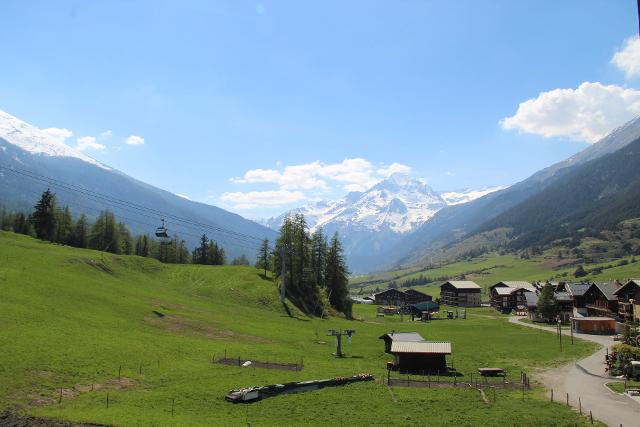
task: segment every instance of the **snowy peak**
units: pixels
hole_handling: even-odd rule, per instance
[[[491,193],[507,188],[507,186],[497,186],[493,187],[489,187],[485,188],[479,190],[469,189],[458,191],[445,192],[441,193],[441,197],[445,200],[448,205],[457,205],[470,202],[471,201],[479,198]]]
[[[342,230],[359,231],[388,231],[401,234],[409,232],[429,219],[446,204],[439,194],[429,187],[424,180],[410,178],[399,175],[393,175],[378,183],[365,192],[353,192],[338,200],[317,202],[288,212],[268,221],[268,225],[272,228],[278,228],[284,218],[288,215],[295,213],[300,213],[304,214],[312,231],[319,227],[333,226]]]
[[[8,142],[30,153],[58,157],[73,157],[107,170],[111,169],[98,161],[67,145],[58,138],[43,130],[29,124],[5,112],[0,110],[0,138],[4,139]]]

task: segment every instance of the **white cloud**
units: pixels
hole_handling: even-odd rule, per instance
[[[625,40],[623,48],[615,53],[611,60],[611,62],[619,69],[625,73],[626,78],[632,78],[640,75],[640,37],[634,36]]]
[[[571,139],[593,143],[606,136],[609,132],[640,114],[640,91],[615,85],[604,85],[600,83],[583,82],[577,89],[555,89],[547,92],[543,92],[536,97],[520,103],[518,109],[515,114],[500,121],[502,128],[507,130],[516,129],[522,132],[542,135],[546,137],[567,137]]]
[[[98,138],[102,140],[106,140],[111,138],[112,136],[112,132],[111,130],[107,130],[99,134]]]
[[[275,190],[272,191],[231,192],[223,193],[220,199],[224,202],[230,202],[235,209],[249,209],[261,207],[276,207],[305,199],[305,194],[300,191]]]
[[[145,141],[143,137],[135,135],[131,135],[126,139],[125,143],[129,145],[141,145],[145,143]]]
[[[81,151],[83,151],[87,149],[102,150],[106,149],[106,146],[97,142],[96,137],[90,136],[84,136],[86,137],[81,137],[77,139],[77,143],[76,148]]]
[[[67,139],[73,136],[73,132],[65,128],[48,128],[42,130],[60,143],[65,143],[66,139]]]
[[[192,199],[188,196],[183,194],[177,193],[173,193],[177,196],[187,200],[191,200]]]
[[[382,178],[386,178],[394,173],[410,173],[411,167],[397,163],[393,163],[388,166],[383,166],[375,171],[371,162],[363,158],[348,158],[339,163],[326,164],[316,161],[308,163],[287,166],[281,171],[274,169],[255,169],[249,170],[241,177],[232,178],[231,182],[242,184],[261,183],[270,183],[277,184],[281,189],[292,190],[324,190],[329,188],[329,181],[346,183],[346,188],[352,189],[357,188],[363,189],[372,186]]]
[[[385,177],[388,177],[394,174],[407,174],[411,173],[412,169],[410,166],[395,162],[390,165],[381,167],[377,170],[378,174]]]

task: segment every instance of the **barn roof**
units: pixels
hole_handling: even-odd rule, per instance
[[[618,290],[619,286],[616,282],[605,282],[603,283],[596,283],[592,285],[598,288],[606,298],[610,301],[617,301],[617,295],[615,295],[615,291]]]
[[[493,289],[495,290],[493,291],[502,296],[509,295],[518,289],[511,287],[497,287]]]
[[[481,287],[474,282],[472,281],[448,281],[442,284],[441,286],[442,286],[446,284],[450,284],[457,289],[481,289]]]
[[[422,296],[427,297],[428,295],[424,293],[414,289],[408,289],[404,291],[406,295],[407,294],[411,295]]]
[[[591,284],[575,283],[566,283],[565,287],[569,293],[575,297],[576,296],[584,296],[584,295],[591,286]]]
[[[640,288],[640,279],[630,279],[628,282],[619,288],[614,292],[614,295],[619,295],[622,290],[626,288],[635,287],[636,287]]]
[[[417,310],[422,311],[427,311],[437,309],[439,308],[439,304],[437,302],[431,301],[426,301],[419,303],[411,305],[417,309]]]
[[[556,292],[555,291],[554,296],[557,301],[572,301],[573,299],[571,295],[567,292]]]
[[[504,283],[508,286],[510,287],[527,290],[534,291],[536,290],[535,286],[529,282],[523,281],[506,281],[502,283]]]
[[[390,353],[407,353],[430,354],[451,354],[451,342],[425,342],[427,341],[418,342],[392,341]]]
[[[423,342],[424,338],[419,334],[415,332],[404,332],[406,333],[398,332],[388,333],[383,335],[379,337],[380,339],[389,338],[394,342]]]

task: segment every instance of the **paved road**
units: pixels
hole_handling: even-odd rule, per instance
[[[580,407],[578,397],[582,404],[583,413],[589,414],[591,410],[594,417],[610,426],[640,427],[640,404],[628,397],[611,392],[605,385],[613,380],[605,373],[604,366],[606,347],[613,344],[613,337],[575,333],[573,336],[595,342],[603,346],[600,350],[588,357],[561,367],[545,371],[538,379],[542,381],[549,390],[554,389],[554,398],[562,402],[566,401],[566,393],[569,393],[570,404],[576,408]],[[523,317],[510,317],[508,321],[520,325],[550,331],[548,328],[518,321]],[[562,334],[569,335],[571,331],[565,330]],[[570,340],[565,341],[570,346]]]

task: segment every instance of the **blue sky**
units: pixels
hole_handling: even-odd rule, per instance
[[[2,61],[0,68],[0,109],[42,128],[66,129],[66,143],[139,179],[193,199],[219,205],[249,217],[267,216],[320,197],[334,197],[365,186],[395,170],[424,178],[438,191],[511,184],[580,150],[617,125],[640,113],[640,44],[636,43],[638,27],[635,1],[398,1],[394,2],[206,1],[6,1],[0,2]]]

